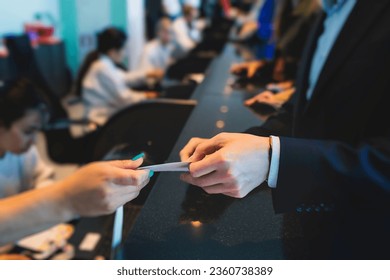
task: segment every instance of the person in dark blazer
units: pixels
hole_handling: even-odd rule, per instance
[[[306,0],[301,0],[297,1],[291,0],[283,0],[277,2],[275,14],[272,24],[268,23],[266,27],[262,26],[264,30],[259,30],[258,34],[267,34],[272,31],[271,41],[271,45],[275,44],[275,53],[271,61],[266,60],[263,54],[268,44],[261,43],[255,44],[256,52],[261,59],[252,61],[243,62],[232,65],[231,73],[240,75],[241,72],[244,72],[248,78],[253,78],[255,74],[260,75],[270,72],[268,79],[280,82],[288,80],[295,80],[296,70],[302,55],[305,43],[307,39],[310,29],[314,22],[316,17],[321,10],[321,6],[318,1]],[[264,68],[270,68],[271,71],[264,71]]]
[[[365,0],[323,0],[325,12],[320,15],[308,41],[297,79],[297,92],[278,115],[270,118],[260,127],[249,129],[246,134],[222,133],[210,139],[193,138],[181,152],[182,161],[190,161],[190,173],[181,175],[183,180],[203,188],[207,193],[221,193],[241,199],[265,181],[272,189],[274,208],[277,213],[296,211],[301,218],[303,230],[311,252],[311,258],[322,259],[390,259],[390,125],[386,122],[390,121],[390,73],[388,69],[390,62],[390,2],[386,0],[373,1]]]

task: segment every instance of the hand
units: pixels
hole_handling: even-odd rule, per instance
[[[272,106],[276,109],[280,109],[283,105],[283,104],[287,102],[294,93],[295,92],[295,88],[289,88],[289,89],[278,92],[280,93],[275,94],[269,91],[265,91],[259,94],[252,98],[245,101],[244,103],[246,106],[250,106],[257,102],[260,103],[264,103]]]
[[[191,158],[194,153],[195,149],[201,144],[208,141],[208,139],[204,138],[195,138],[195,137],[191,139],[190,140],[187,144],[180,152],[180,157],[182,162],[187,162],[191,161],[190,156]]]
[[[146,73],[146,77],[149,78],[153,78],[158,80],[162,79],[165,73],[163,69],[155,69],[151,70]]]
[[[273,79],[276,81],[283,81],[285,77],[285,73],[286,63],[285,59],[284,59],[280,57],[276,59],[273,70]]]
[[[190,184],[198,186],[204,189],[208,194],[224,194],[231,197],[242,198],[266,180],[269,169],[269,161],[268,157],[269,147],[269,139],[266,137],[259,137],[247,134],[229,133],[222,133],[210,139],[206,139],[196,138],[191,140],[183,149],[180,153],[182,161],[190,161],[190,174],[182,174],[181,179]]]
[[[153,99],[158,97],[160,95],[158,94],[160,93],[156,92],[150,91],[152,92],[145,92],[146,98],[149,99]]]
[[[253,61],[249,62],[246,62],[238,64],[233,64],[230,70],[232,74],[238,73],[245,70],[247,71],[247,77],[249,78],[253,77],[257,70],[261,69],[266,63],[263,61]]]
[[[143,162],[142,158],[135,161],[128,160],[103,162],[93,163],[81,168],[71,176],[64,180],[62,184],[62,190],[65,201],[65,206],[70,210],[73,217],[80,216],[95,216],[107,214],[114,212],[118,207],[137,197],[142,188],[149,182],[149,170],[136,170]]]
[[[282,91],[287,90],[293,88],[294,84],[294,81],[290,80],[286,80],[286,81],[275,83],[273,83],[267,84],[266,89],[272,91],[270,90],[275,90],[279,92]]]
[[[260,103],[261,102],[269,104],[273,106],[276,103],[275,96],[272,92],[268,91],[264,91],[260,93],[252,98],[249,99],[244,102],[244,103],[246,106],[250,106],[256,103]]]
[[[238,35],[241,38],[246,38],[250,35],[257,31],[259,27],[259,26],[257,21],[252,21],[245,22],[242,27]]]

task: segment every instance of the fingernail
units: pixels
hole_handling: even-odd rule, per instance
[[[132,158],[133,161],[137,160],[144,157],[145,155],[143,152],[139,154]]]
[[[152,170],[150,170],[149,173],[149,178],[150,178],[154,175],[154,171]]]

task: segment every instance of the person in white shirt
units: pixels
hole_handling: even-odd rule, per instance
[[[49,166],[42,161],[35,146],[31,146],[29,150],[20,155],[14,154],[6,151],[0,159],[0,179],[1,183],[0,194],[0,198],[7,197],[34,188],[39,188],[52,184],[53,170]]]
[[[168,18],[162,18],[158,23],[156,29],[157,38],[147,43],[144,49],[139,66],[137,70],[146,73],[154,71],[156,74],[156,78],[161,78],[168,67],[170,65],[175,62],[175,60],[179,58],[185,54],[179,45],[175,42],[173,38],[172,23]],[[160,71],[160,77],[158,77],[157,72]],[[144,76],[147,78],[147,75]]]
[[[202,31],[205,26],[205,22],[198,19],[199,13],[198,9],[190,5],[185,5],[183,8],[183,16],[176,19],[173,23],[173,28],[175,39],[178,43],[184,50],[189,51],[195,47],[202,39]]]
[[[151,92],[137,92],[130,89],[130,85],[136,85],[144,78],[144,74],[138,71],[132,72],[128,72],[119,67],[124,57],[124,48],[127,38],[126,34],[122,30],[112,27],[104,30],[97,35],[97,49],[89,54],[86,58],[80,70],[76,83],[76,94],[81,95],[85,106],[85,114],[87,118],[101,125],[105,123],[114,113],[127,106],[149,98],[155,98],[158,94]],[[154,73],[150,74],[153,78]]]
[[[201,2],[203,1],[199,0],[183,0],[183,4],[185,5],[189,5],[198,9],[202,8],[201,7]]]
[[[26,191],[35,188],[43,187],[53,183],[53,170],[46,164],[41,159],[35,146],[33,145],[35,133],[41,125],[36,121],[45,116],[45,108],[40,104],[39,100],[30,95],[24,96],[22,94],[24,88],[28,88],[29,84],[25,82],[20,82],[8,92],[6,85],[1,86],[0,107],[0,199]],[[28,114],[24,114],[25,107],[31,107]],[[20,117],[26,115],[24,119]]]
[[[164,14],[170,18],[172,20],[176,19],[177,18],[181,15],[181,5],[180,0],[162,0],[162,6]]]
[[[0,246],[4,245],[62,222],[66,222],[81,216],[96,216],[114,212],[116,208],[137,197],[140,191],[148,182],[153,173],[145,170],[136,170],[142,163],[141,156],[134,160],[103,162],[92,163],[81,168],[66,179],[56,182],[52,181],[52,171],[41,160],[33,144],[37,133],[41,128],[47,116],[47,110],[38,90],[29,80],[10,81],[0,84]]]

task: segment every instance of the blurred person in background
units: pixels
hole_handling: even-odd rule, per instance
[[[291,97],[294,92],[294,82],[299,62],[302,56],[305,44],[312,26],[316,18],[321,11],[321,6],[319,1],[305,0],[282,0],[277,3],[276,14],[273,24],[275,30],[273,35],[276,47],[274,61],[268,61],[263,59],[236,64],[231,67],[231,73],[237,73],[244,72],[248,78],[254,78],[255,74],[263,69],[271,67],[271,72],[270,83],[266,87],[266,91],[262,92],[257,96],[249,100],[245,104],[249,107],[256,102],[268,104],[278,109]],[[276,93],[281,93],[276,96],[271,96]]]
[[[194,48],[202,39],[202,31],[205,27],[205,22],[198,19],[199,15],[199,10],[195,7],[191,5],[183,5],[183,16],[179,17],[173,21],[173,30],[175,39],[182,49],[188,52]]]
[[[185,55],[184,51],[181,47],[174,39],[171,20],[167,18],[161,18],[156,27],[156,31],[157,37],[146,44],[144,48],[140,63],[137,69],[138,72],[143,72],[145,81],[149,77],[148,73],[154,72],[154,78],[158,80],[162,78],[168,66],[175,62],[175,60]]]
[[[172,20],[174,20],[181,16],[182,14],[182,7],[180,1],[181,0],[162,0],[162,6],[163,14]]]
[[[303,51],[310,29],[313,24],[316,17],[321,10],[321,6],[318,1],[306,0],[280,0],[276,8],[276,14],[273,21],[274,29],[273,36],[276,46],[276,51],[273,63],[272,79],[278,82],[282,82],[288,79],[292,79],[295,77],[297,66],[302,55]],[[253,77],[257,72],[270,63],[261,58],[260,60],[252,61],[235,64],[231,67],[231,72],[234,73],[245,71],[248,78]]]
[[[104,124],[108,118],[121,109],[127,106],[149,98],[154,98],[158,95],[154,92],[137,92],[129,88],[138,84],[144,79],[145,74],[138,71],[129,72],[125,70],[122,65],[127,37],[123,31],[117,28],[111,27],[105,29],[97,35],[97,49],[87,55],[80,69],[76,82],[76,94],[82,97],[85,107],[85,114],[87,118],[99,124]],[[153,71],[146,74],[153,78],[155,75],[160,76],[159,70],[157,74]]]

